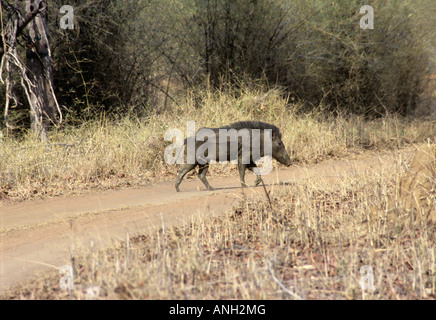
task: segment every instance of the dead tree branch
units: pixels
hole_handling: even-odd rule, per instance
[[[0,81],[6,85],[6,98],[4,116],[5,123],[8,128],[12,128],[8,120],[8,116],[10,107],[10,101],[13,100],[14,104],[12,108],[16,106],[18,100],[13,91],[15,83],[13,75],[16,71],[21,79],[21,84],[29,104],[32,122],[32,129],[40,138],[45,139],[45,122],[49,120],[53,122],[54,117],[46,113],[52,106],[47,97],[52,101],[59,114],[60,118],[59,124],[62,120],[62,115],[53,88],[51,71],[50,54],[47,31],[42,16],[37,16],[44,12],[47,8],[46,0],[36,0],[26,2],[26,14],[23,16],[19,9],[14,7],[4,0],[0,0],[1,4],[0,9],[2,45],[0,49],[1,64],[0,67]],[[29,68],[29,58],[25,64],[20,60],[17,48],[18,41],[17,39],[33,20],[33,24],[29,33],[30,38],[26,37],[28,43],[27,56],[29,56],[29,51],[35,57],[32,61],[32,68]],[[35,28],[38,28],[38,38],[45,42],[39,43],[35,34]],[[3,70],[6,70],[7,75],[5,80],[3,80]],[[40,65],[36,69],[35,65]],[[3,14],[7,11],[7,15]],[[41,51],[43,47],[44,52]]]

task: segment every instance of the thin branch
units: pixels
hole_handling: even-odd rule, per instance
[[[285,293],[289,294],[292,297],[297,300],[302,300],[302,298],[298,295],[286,288],[280,280],[276,277],[272,268],[272,264],[270,260],[268,260],[267,263],[268,267],[268,271],[269,271],[273,279]]]
[[[262,181],[263,188],[268,200],[271,211],[272,213],[273,211],[273,209],[271,200],[266,188],[264,182],[262,178],[261,179],[261,183]]]

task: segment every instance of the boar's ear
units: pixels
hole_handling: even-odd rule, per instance
[[[272,138],[273,140],[278,139],[280,139],[280,135],[278,134],[277,133],[275,130],[271,130],[272,134]]]

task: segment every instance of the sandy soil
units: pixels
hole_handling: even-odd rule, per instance
[[[72,197],[62,197],[18,203],[0,203],[0,294],[6,291],[8,287],[15,286],[51,269],[71,264],[71,256],[92,248],[108,246],[127,237],[145,233],[154,229],[187,223],[201,216],[219,215],[231,209],[244,197],[265,197],[263,186],[241,189],[236,173],[234,177],[208,177],[209,182],[217,189],[213,191],[205,191],[201,182],[195,177],[183,181],[180,187],[181,192],[177,193],[174,188],[174,182],[161,183],[137,189],[113,190]],[[330,161],[315,165],[301,167],[293,166],[289,168],[281,167],[263,178],[268,189],[279,188],[284,184],[292,184],[305,179],[313,179],[320,182],[335,183],[348,176],[376,174],[386,170],[394,170],[394,158],[402,157],[407,161],[413,153],[412,149],[399,152],[387,153],[381,155],[367,154],[356,159]],[[246,182],[252,186],[256,176],[247,173]]]

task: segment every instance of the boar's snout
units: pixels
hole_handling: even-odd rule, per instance
[[[292,163],[292,162],[288,154],[286,153],[285,157],[283,157],[285,158],[281,160],[283,161],[278,161],[282,164],[289,167]]]
[[[288,155],[288,158],[286,162],[284,163],[283,164],[289,167],[292,163],[291,159],[290,159]]]
[[[288,153],[286,151],[284,147],[282,148],[281,148],[279,152],[276,153],[274,158],[279,162],[284,165],[289,166],[293,163],[292,162],[290,158]]]

